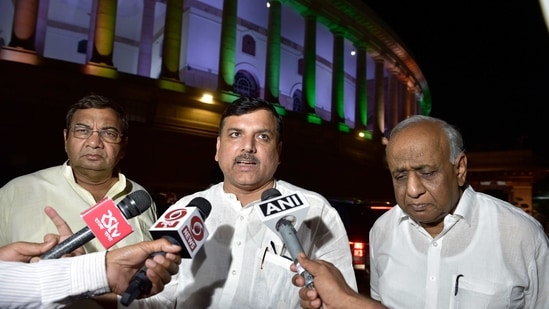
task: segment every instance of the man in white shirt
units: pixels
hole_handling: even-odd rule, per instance
[[[65,121],[65,128],[63,132],[64,146],[68,159],[61,165],[43,169],[29,174],[16,177],[0,188],[0,247],[17,241],[40,242],[45,234],[55,232],[55,228],[43,212],[44,206],[53,206],[74,230],[80,230],[86,226],[81,214],[107,196],[117,203],[133,192],[144,189],[141,185],[127,178],[119,169],[120,162],[125,155],[128,144],[128,117],[124,109],[112,99],[96,94],[91,94],[82,98],[68,108]],[[153,201],[149,208],[139,215],[127,220],[134,231],[110,248],[115,248],[145,240],[152,240],[148,229],[156,220],[156,208]],[[92,239],[83,246],[87,253],[106,250],[98,239]],[[25,138],[40,138],[39,135]],[[117,300],[113,295],[110,300]],[[106,294],[102,299],[108,299]]]
[[[96,94],[92,94],[82,98],[68,108],[63,135],[68,160],[61,165],[48,168],[15,178],[0,188],[0,247],[17,241],[41,242],[44,234],[55,233],[55,227],[44,213],[44,207],[51,206],[63,217],[74,231],[80,230],[86,226],[81,217],[82,212],[97,204],[102,198],[109,197],[117,204],[129,194],[144,188],[121,173],[119,169],[120,162],[125,155],[128,142],[128,116],[119,104],[108,98]],[[128,220],[134,231],[113,247],[128,245],[140,241],[153,239],[147,229],[156,221],[156,209],[154,202],[144,213]],[[94,239],[84,245],[85,252],[93,252],[105,250],[100,240]]]
[[[419,115],[415,115],[401,122],[392,130],[386,150],[388,166],[392,177],[395,196],[398,205],[380,217],[373,226],[370,232],[371,297],[389,308],[540,308],[549,308],[549,240],[539,222],[521,209],[509,203],[482,193],[475,192],[466,182],[467,162],[461,134],[453,127],[440,119]],[[301,304],[305,308],[319,308],[321,303],[315,291],[300,289]],[[294,285],[303,286],[301,280],[294,279]],[[349,294],[340,293],[340,297],[347,300]]]
[[[296,288],[288,284],[293,274],[289,268],[292,261],[279,234],[271,230],[263,223],[254,206],[260,202],[262,193],[268,189],[275,188],[284,196],[298,191],[302,193],[310,206],[307,214],[297,231],[297,236],[306,254],[314,258],[323,258],[336,264],[346,276],[347,282],[353,289],[357,289],[347,235],[343,224],[336,210],[319,194],[273,178],[280,162],[282,129],[282,119],[273,105],[260,99],[243,97],[228,105],[222,116],[217,141],[215,158],[224,174],[224,180],[203,191],[181,198],[173,207],[184,207],[196,196],[205,197],[213,206],[205,223],[210,235],[201,250],[193,259],[184,259],[181,264],[177,286],[169,284],[163,292],[151,298],[133,302],[130,306],[173,308],[176,300],[178,308],[236,308],[240,309],[253,308],[299,308],[299,299]]]

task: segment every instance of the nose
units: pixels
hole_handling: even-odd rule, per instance
[[[86,140],[87,144],[88,144],[93,147],[97,147],[102,145],[103,143],[102,138],[101,140],[100,134],[98,130],[93,130],[90,135]]]
[[[255,153],[256,151],[255,142],[254,138],[248,138],[244,140],[244,143],[242,147],[242,151],[248,153]]]
[[[411,173],[408,177],[407,183],[406,186],[406,191],[407,195],[413,198],[416,198],[422,195],[425,191],[425,186],[424,186],[420,177],[414,173]]]

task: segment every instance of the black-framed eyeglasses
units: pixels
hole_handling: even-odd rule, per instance
[[[90,127],[81,125],[76,125],[69,130],[73,133],[73,137],[80,139],[86,139],[90,137],[94,132],[97,132],[101,140],[105,142],[114,143],[119,143],[121,140],[123,135],[114,129],[108,129],[94,130]]]

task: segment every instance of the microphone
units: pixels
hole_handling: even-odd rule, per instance
[[[304,251],[298,238],[296,230],[304,219],[310,206],[307,204],[306,199],[300,191],[283,197],[280,192],[274,188],[270,188],[262,193],[262,202],[257,205],[256,209],[259,213],[262,221],[265,224],[272,230],[279,233],[295,264],[299,274],[305,279],[305,286],[312,288],[314,285],[314,277],[298,263],[297,257],[299,253]]]
[[[131,226],[126,220],[141,214],[150,207],[152,203],[152,199],[146,191],[142,190],[138,190],[129,194],[121,201],[116,206],[112,199],[108,197],[104,198],[91,208],[81,213],[82,216],[87,225],[83,228],[42,255],[40,259],[55,259],[73,251],[96,237],[100,240],[104,247],[108,249],[134,231]]]
[[[209,235],[204,222],[211,211],[211,205],[209,201],[202,197],[194,197],[185,208],[176,204],[167,209],[149,230],[154,239],[165,238],[173,244],[176,244],[182,247],[180,254],[182,258],[193,258],[205,242]],[[149,293],[153,283],[146,276],[147,267],[143,266],[131,279],[128,287],[122,296],[121,301],[121,305],[128,306],[135,299],[144,294]],[[148,257],[151,258],[158,254],[165,254],[165,252],[155,252]]]

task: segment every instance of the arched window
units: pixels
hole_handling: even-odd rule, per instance
[[[250,55],[255,56],[256,52],[256,43],[254,39],[251,35],[246,35],[243,37],[242,44],[242,52]]]
[[[253,75],[247,71],[241,70],[236,73],[235,77],[234,86],[234,91],[239,94],[243,96],[259,97],[259,85]]]

